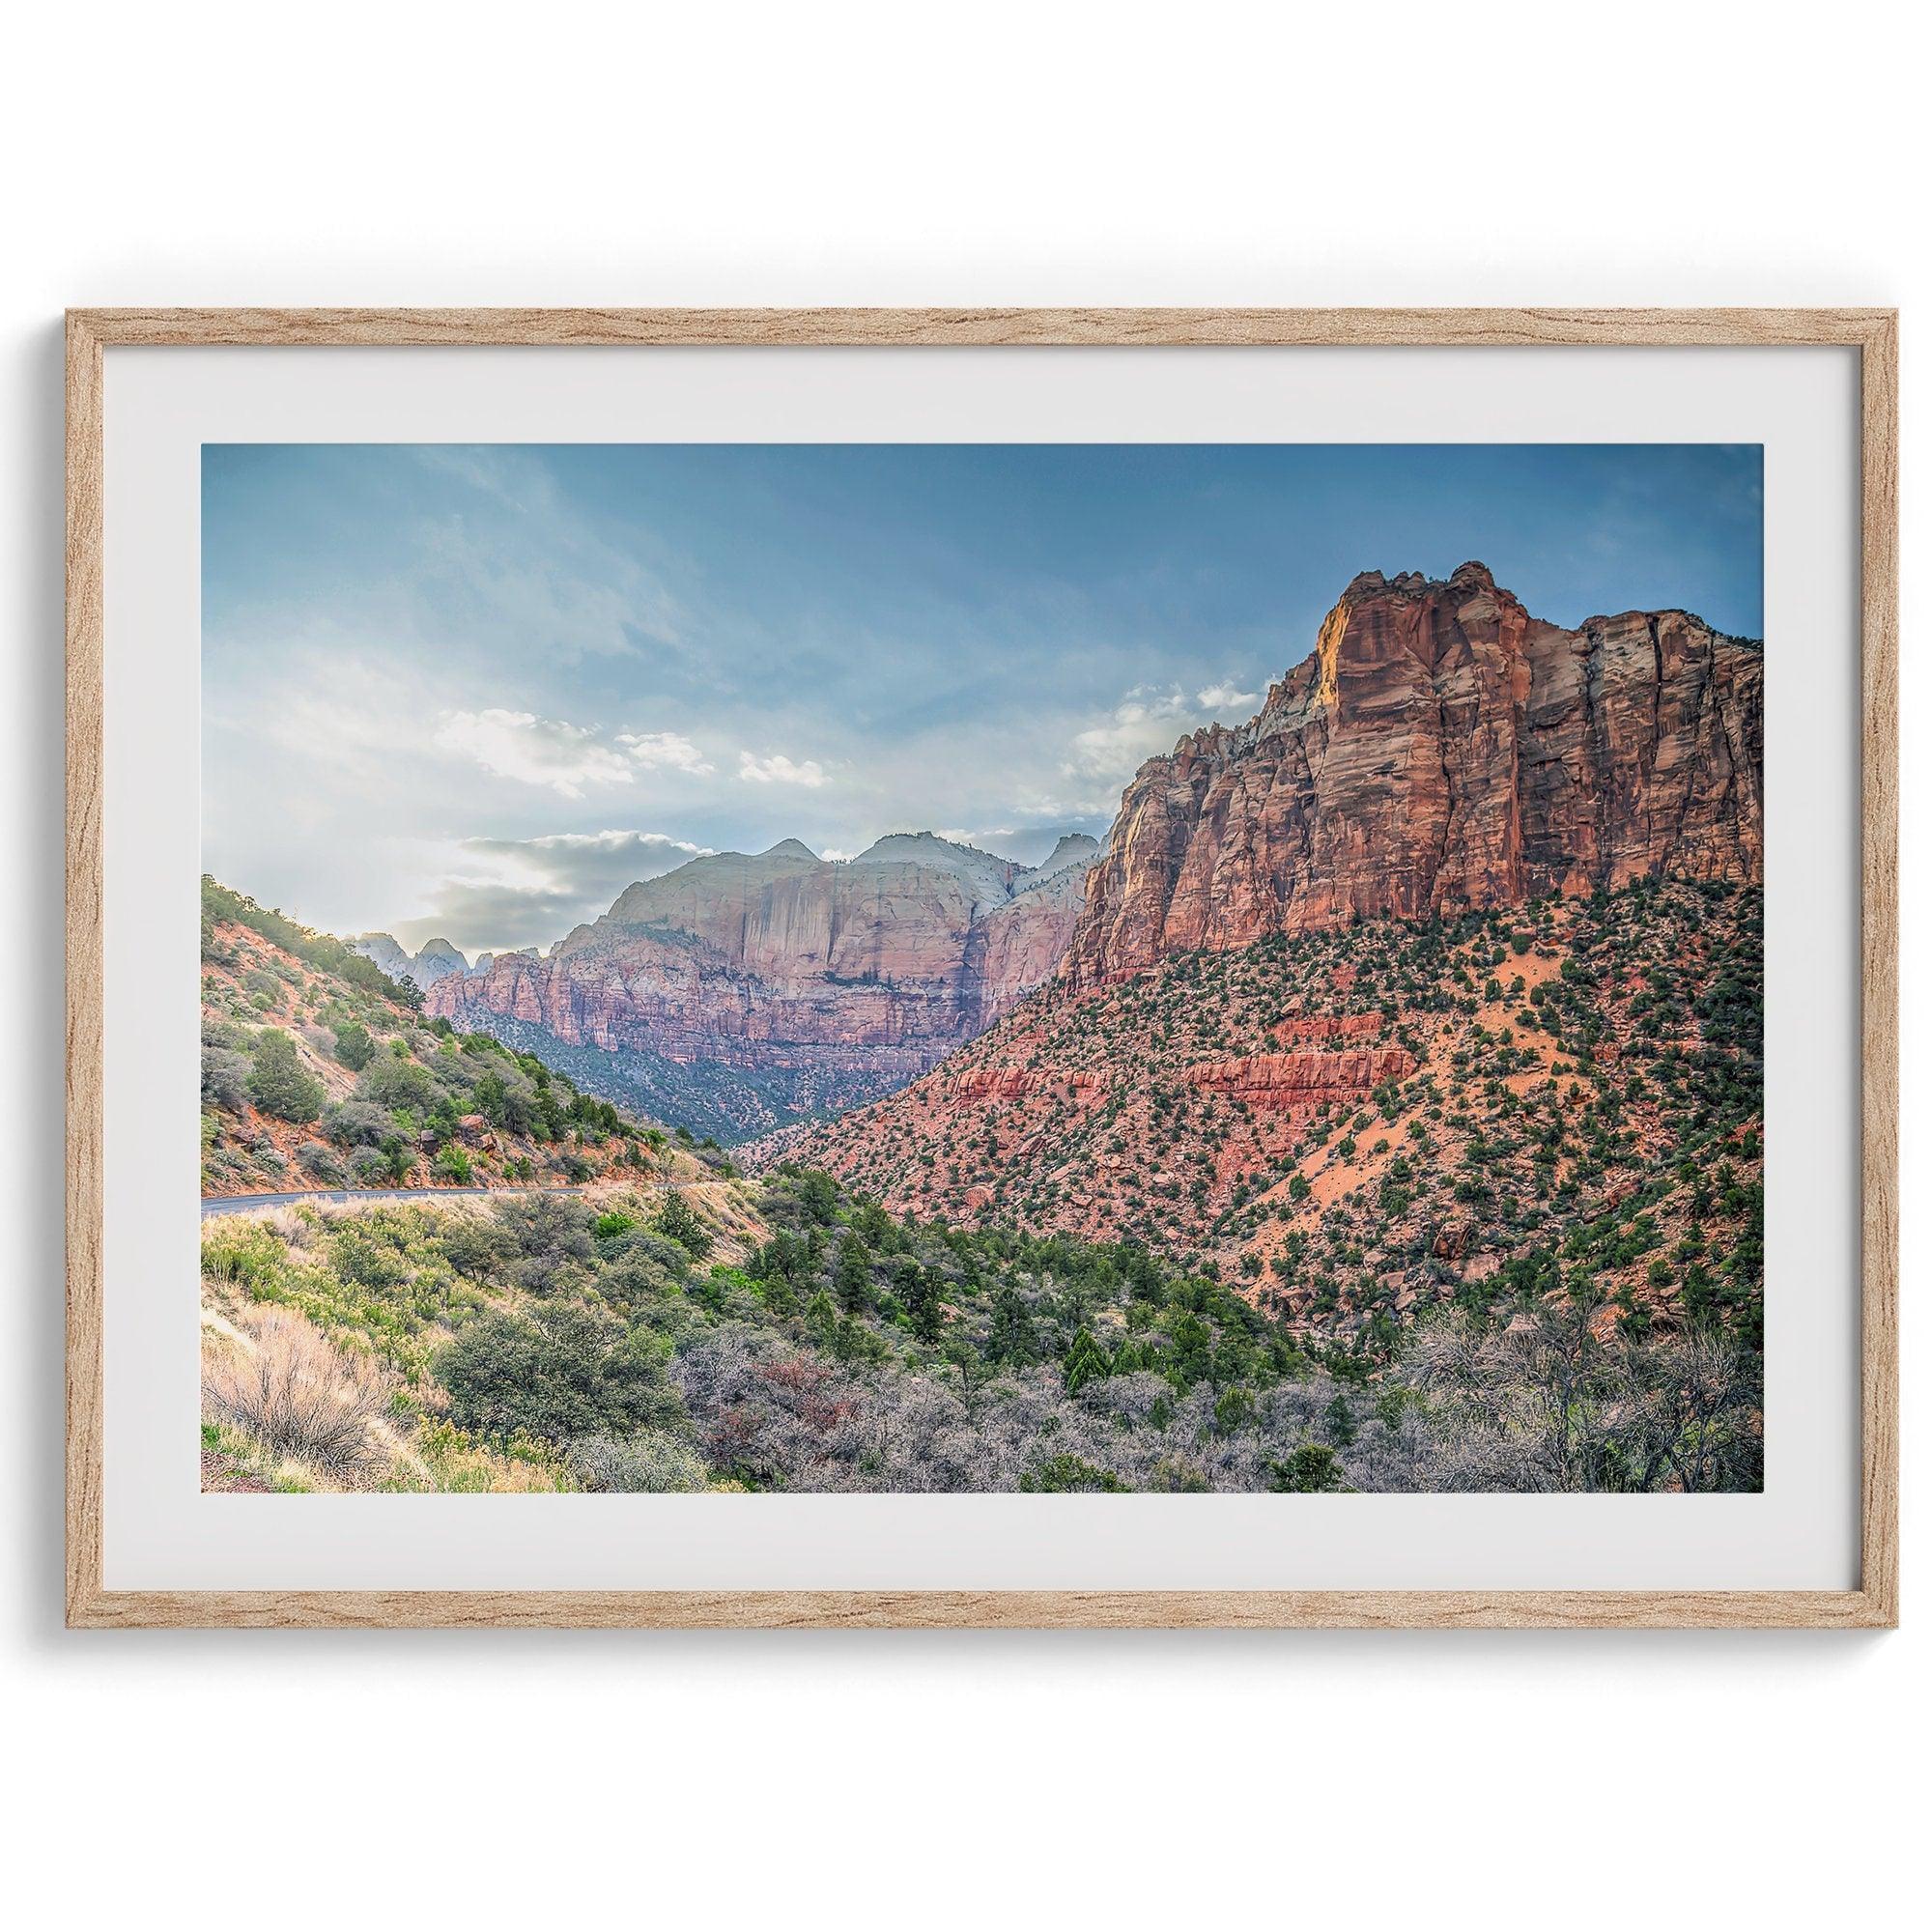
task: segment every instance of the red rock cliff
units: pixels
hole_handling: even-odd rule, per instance
[[[1659,872],[1754,881],[1762,878],[1762,650],[1677,611],[1590,618],[1574,632],[1534,618],[1476,562],[1441,582],[1370,572],[1353,580],[1321,628],[1315,652],[1270,691],[1263,711],[1239,729],[1209,726],[1144,765],[1124,793],[1107,855],[1094,867],[1067,961],[1075,984],[1117,980],[1176,951],[1239,948],[1270,933],[1330,927],[1379,915],[1410,918],[1508,904],[1541,893],[1576,894]]]
[[[425,1001],[427,1011],[472,1024],[496,1013],[537,1025],[569,1045],[649,1049],[674,1061],[750,1067],[816,1067],[910,1077],[981,1031],[1059,967],[1080,907],[1085,868],[1096,848],[1091,839],[1069,839],[1037,871],[924,835],[894,835],[847,865],[823,862],[795,840],[759,855],[716,854],[628,889],[603,918],[573,932],[548,955],[502,954],[485,970],[439,980]]]

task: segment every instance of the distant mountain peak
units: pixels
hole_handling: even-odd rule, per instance
[[[1066,865],[1097,857],[1102,849],[1102,841],[1088,833],[1069,832],[1062,834],[1046,859],[1036,869],[1036,875],[1042,875],[1063,869]]]
[[[353,936],[343,941],[349,950],[368,959],[392,980],[411,982],[424,991],[450,973],[469,971],[469,959],[445,938],[431,938],[414,956],[410,954],[390,933],[378,931]]]
[[[896,832],[883,835],[850,863],[857,864],[886,861],[917,861],[928,855],[961,854],[983,859],[993,859],[997,856],[965,843],[949,838],[929,829],[916,832]]]

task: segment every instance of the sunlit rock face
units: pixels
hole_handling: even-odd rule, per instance
[[[1114,981],[1178,951],[1240,948],[1269,934],[1337,927],[1360,919],[1453,914],[1664,874],[1758,882],[1762,877],[1762,649],[1676,611],[1591,618],[1573,631],[1535,618],[1478,563],[1465,563],[1445,582],[1370,572],[1353,579],[1321,628],[1315,651],[1270,691],[1261,713],[1240,727],[1208,726],[1145,765],[1124,793],[1107,853],[1094,868],[1066,964],[1074,985]]]

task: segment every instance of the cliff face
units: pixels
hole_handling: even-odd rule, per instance
[[[894,835],[847,865],[823,862],[794,840],[758,855],[716,854],[627,890],[601,920],[573,931],[550,955],[503,954],[479,971],[446,976],[430,989],[427,1011],[486,1028],[494,1016],[538,1028],[566,1045],[649,1053],[677,1064],[812,1076],[802,1107],[879,1092],[918,1073],[982,1030],[1056,969],[1066,952],[1095,842],[1068,841],[1037,871],[926,835]]]
[[[1175,952],[1241,948],[1272,933],[1328,929],[1374,917],[1410,918],[1503,905],[1549,893],[1572,895],[1662,873],[1753,883],[1762,880],[1762,650],[1677,611],[1588,619],[1574,632],[1536,619],[1479,564],[1467,563],[1445,582],[1370,572],[1352,581],[1320,630],[1316,652],[1271,690],[1262,712],[1240,728],[1208,727],[1145,765],[1125,791],[1108,852],[1095,867],[1070,947],[1067,977],[1076,987],[1113,982]]]

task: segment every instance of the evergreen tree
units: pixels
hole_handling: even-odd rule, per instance
[[[1089,1383],[1106,1377],[1110,1372],[1108,1361],[1090,1331],[1084,1325],[1076,1333],[1063,1360],[1063,1371],[1067,1393],[1074,1394]]]
[[[251,1099],[263,1112],[296,1122],[313,1122],[320,1117],[326,1094],[320,1082],[303,1067],[292,1037],[276,1029],[264,1031],[257,1043],[247,1084]]]
[[[334,1030],[335,1056],[340,1063],[354,1071],[360,1071],[374,1057],[376,1049],[373,1039],[366,1027],[355,1021],[350,1021]]]
[[[872,1292],[872,1269],[871,1259],[863,1240],[855,1234],[848,1232],[841,1240],[838,1251],[835,1283],[840,1305],[849,1315],[861,1313],[870,1306]]]
[[[1358,1431],[1352,1412],[1345,1395],[1338,1392],[1327,1406],[1323,1419],[1325,1428],[1336,1447],[1347,1448],[1356,1440]]]
[[[987,1351],[990,1359],[1003,1365],[1027,1366],[1038,1360],[1038,1351],[1032,1315],[1023,1297],[1009,1284],[999,1289],[993,1300]]]
[[[1312,1493],[1332,1492],[1346,1487],[1340,1461],[1333,1449],[1321,1444],[1307,1444],[1295,1450],[1287,1461],[1272,1463],[1269,1487],[1274,1492]]]
[[[670,1192],[667,1196],[657,1221],[658,1232],[680,1245],[696,1260],[701,1261],[709,1255],[714,1244],[712,1237],[680,1193]]]

